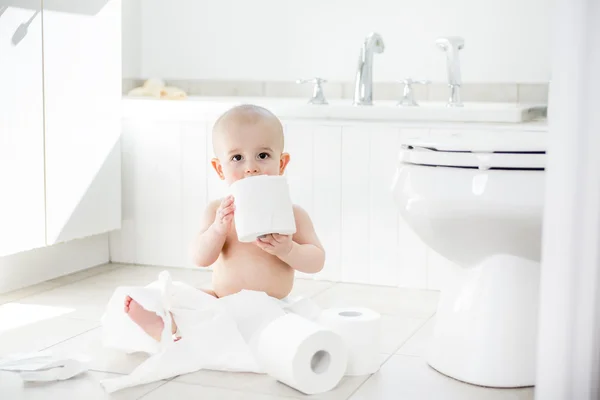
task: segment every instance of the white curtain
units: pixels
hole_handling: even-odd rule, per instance
[[[536,399],[550,400],[557,399],[573,400],[600,399],[600,207],[600,0],[554,0],[554,21],[552,27],[552,74],[549,97],[549,140],[542,266],[537,375],[535,395]]]

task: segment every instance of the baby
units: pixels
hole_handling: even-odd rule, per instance
[[[298,206],[293,207],[297,232],[293,235],[270,234],[258,239],[253,243],[238,242],[234,222],[235,200],[231,195],[208,204],[202,219],[199,233],[192,247],[194,264],[204,267],[213,265],[212,290],[203,290],[218,298],[246,290],[261,291],[281,300],[292,291],[295,271],[317,273],[324,267],[325,253],[307,212]],[[212,165],[219,177],[229,185],[237,180],[256,175],[282,175],[290,159],[289,154],[283,152],[284,146],[283,127],[278,118],[266,109],[253,105],[241,105],[228,110],[216,121],[212,133],[215,156],[212,160]],[[146,310],[128,296],[125,300],[125,313],[152,337],[159,341],[164,322],[154,313]],[[173,334],[178,330],[174,321]]]

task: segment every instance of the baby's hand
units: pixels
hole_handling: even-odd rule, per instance
[[[262,237],[257,238],[255,244],[268,253],[274,255],[278,257],[284,257],[288,255],[292,249],[293,246],[292,235],[269,234]]]
[[[224,235],[228,234],[231,228],[234,215],[235,206],[233,196],[229,195],[223,199],[216,212],[215,220],[213,223],[215,229],[218,234]]]

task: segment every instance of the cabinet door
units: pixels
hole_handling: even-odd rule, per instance
[[[182,197],[184,193],[182,183],[182,158],[181,125],[178,123],[136,119],[124,121],[123,130],[123,170],[124,174],[123,209],[123,226],[121,230],[111,234],[111,260],[119,262],[163,266],[183,266],[185,245],[183,238],[184,227],[182,221],[184,213]]]
[[[370,186],[370,139],[369,130],[362,125],[349,125],[342,128],[341,162],[341,276],[342,282],[359,283],[368,283],[370,279],[369,263],[370,259],[369,251],[370,229],[370,196],[369,192]]]
[[[285,174],[287,178],[292,202],[306,210],[309,215],[312,215],[313,205],[313,131],[315,127],[313,124],[287,122],[284,127],[285,137],[285,151],[290,154],[290,161]],[[313,274],[307,274],[302,272],[296,271],[296,276],[303,278],[313,278]]]
[[[325,249],[326,256],[324,269],[316,277],[323,280],[340,281],[342,268],[341,261],[341,240],[342,236],[341,221],[342,187],[341,183],[342,169],[341,152],[342,142],[342,126],[316,126],[313,132],[314,150],[312,161],[313,165],[313,209],[312,218],[315,229]]]
[[[44,197],[44,157],[42,71],[41,0],[24,2],[19,6],[13,6],[14,1],[0,0],[0,209],[0,256],[44,246],[45,242]]]
[[[121,215],[120,120],[121,76],[121,0],[44,0],[43,11],[46,169],[46,216],[48,244],[60,242],[101,233],[120,228]]]

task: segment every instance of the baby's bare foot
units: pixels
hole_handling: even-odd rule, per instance
[[[126,296],[124,306],[124,310],[134,322],[138,325],[149,335],[155,340],[160,341],[164,325],[162,319],[155,313],[147,310],[129,296]]]

